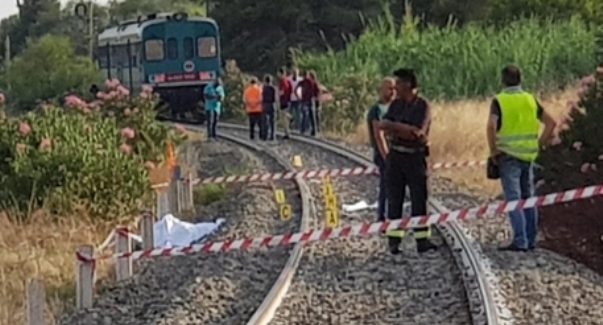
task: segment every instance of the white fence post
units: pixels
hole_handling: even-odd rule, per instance
[[[117,254],[130,253],[132,252],[132,247],[130,237],[127,228],[117,228],[116,231],[116,246]],[[116,264],[116,275],[117,281],[121,281],[131,277],[132,273],[132,260],[130,256],[126,257],[122,257],[117,259]]]
[[[188,175],[187,191],[188,201],[187,199],[188,208],[190,211],[195,212],[194,196],[193,194],[194,190],[193,185],[193,176],[192,172],[189,172]]]
[[[76,273],[76,305],[77,309],[86,308],[91,308],[93,304],[93,292],[95,265],[94,261],[90,262],[78,259],[76,263],[77,272]],[[89,257],[94,257],[94,247],[91,245],[83,245],[78,248],[79,254]]]
[[[45,296],[44,287],[42,281],[38,279],[31,279],[27,286],[27,295],[26,309],[27,315],[27,325],[44,325],[44,304]]]
[[[154,248],[154,217],[151,211],[145,210],[142,215],[140,229],[141,229],[143,242],[142,245],[144,250],[149,250]]]
[[[175,166],[171,177],[168,190],[169,212],[173,214],[176,214],[180,212],[179,203],[179,188],[180,168],[179,166]]]

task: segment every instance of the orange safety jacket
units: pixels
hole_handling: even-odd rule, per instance
[[[245,89],[243,99],[244,99],[246,112],[249,114],[258,113],[262,113],[262,89],[257,85],[250,85]]]

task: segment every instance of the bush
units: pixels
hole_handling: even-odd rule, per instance
[[[597,171],[603,167],[603,130],[600,126],[603,119],[603,66],[598,68],[596,74],[583,78],[578,101],[568,103],[568,112],[565,119],[561,123],[558,131],[559,135],[554,146],[544,150],[539,159],[539,163],[544,167],[539,173],[540,192],[545,193],[570,189],[587,185],[601,184],[603,180],[603,174]],[[559,175],[564,175],[560,180]]]
[[[64,107],[45,106],[37,113],[32,112],[20,119],[5,119],[0,125],[0,154],[4,158],[0,163],[0,203],[4,209],[15,209],[22,212],[29,212],[40,207],[45,207],[57,214],[67,213],[78,207],[83,207],[95,215],[108,218],[123,216],[135,211],[147,200],[150,189],[146,168],[151,168],[162,161],[166,140],[178,144],[181,138],[173,131],[155,121],[154,100],[148,91],[142,93],[145,98],[129,97],[126,89],[111,82],[109,92],[100,94],[103,100],[89,104],[72,95],[66,98]]]
[[[454,99],[491,95],[500,90],[499,71],[505,64],[516,63],[522,68],[525,84],[533,90],[550,90],[565,86],[593,69],[596,64],[595,55],[595,32],[578,18],[563,22],[523,20],[508,24],[500,29],[470,25],[460,28],[452,26],[445,28],[430,27],[419,31],[415,20],[408,16],[403,25],[398,26],[391,15],[386,15],[384,19],[372,24],[359,39],[350,43],[345,51],[322,54],[296,51],[294,56],[296,64],[302,68],[316,70],[322,82],[332,90],[337,99],[346,98],[348,102],[337,101],[323,110],[326,126],[349,130],[349,127],[355,126],[367,108],[375,99],[376,88],[382,76],[391,74],[394,69],[402,66],[415,68],[418,72],[422,93],[431,99]]]
[[[7,72],[6,78],[9,88],[9,96],[16,100],[15,104],[21,108],[32,108],[37,100],[46,100],[53,99],[69,91],[83,93],[87,93],[90,86],[100,80],[100,76],[93,62],[87,57],[76,56],[68,38],[55,36],[46,36],[31,44],[23,53],[13,60]]]
[[[239,68],[234,60],[227,61],[225,66],[224,85],[226,96],[224,104],[223,115],[225,119],[240,121],[245,120],[246,116],[243,101],[243,96],[244,90],[249,80],[249,76],[243,73]]]
[[[225,198],[228,193],[227,188],[221,185],[215,184],[209,184],[195,190],[194,193],[194,201],[199,203],[204,206],[206,206],[221,200]]]

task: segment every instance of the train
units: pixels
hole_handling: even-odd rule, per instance
[[[99,68],[107,79],[117,79],[133,93],[140,92],[143,85],[150,85],[159,96],[158,119],[176,120],[192,123],[203,123],[205,119],[203,105],[203,91],[205,86],[221,77],[223,70],[223,63],[221,58],[220,35],[219,27],[215,20],[205,17],[190,17],[184,13],[161,13],[153,14],[122,22],[115,26],[103,30],[98,36],[97,58]]]

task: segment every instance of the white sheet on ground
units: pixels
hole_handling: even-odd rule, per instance
[[[373,210],[378,208],[378,201],[373,204],[369,205],[366,201],[362,200],[358,202],[353,204],[343,204],[342,208],[344,212],[349,213],[351,213],[369,209]],[[405,202],[403,208],[405,209],[410,206],[410,202]]]
[[[218,219],[215,223],[211,222],[194,224],[182,221],[170,214],[168,214],[154,224],[154,247],[161,247],[163,248],[187,246],[215,232],[226,221],[223,219]]]

